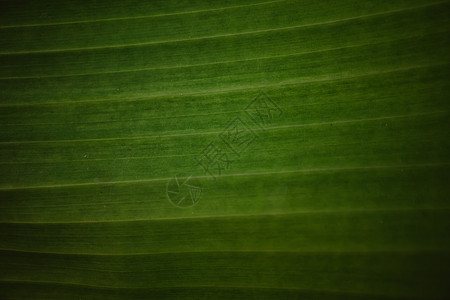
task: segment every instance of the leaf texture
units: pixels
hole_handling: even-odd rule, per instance
[[[134,1],[0,1],[0,299],[447,299],[450,294],[450,222],[449,155],[450,1],[314,1],[310,0]]]

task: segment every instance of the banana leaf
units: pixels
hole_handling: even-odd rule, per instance
[[[450,155],[450,84],[450,1],[401,0],[391,1],[272,0],[166,1],[1,0],[0,13],[0,299],[448,299],[450,295]]]

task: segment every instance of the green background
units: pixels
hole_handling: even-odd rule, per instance
[[[449,124],[450,1],[368,1],[258,0],[188,1],[1,1],[0,6],[0,299],[398,299],[444,299],[450,296]],[[168,200],[167,186],[177,175],[202,189],[197,204],[180,209]],[[256,138],[237,156],[219,137],[230,132],[230,122],[238,117],[246,123],[245,132],[252,130]],[[283,113],[267,119],[262,127],[248,117],[245,107],[262,94]],[[211,177],[199,164],[210,142],[232,161]]]

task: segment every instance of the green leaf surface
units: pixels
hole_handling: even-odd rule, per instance
[[[450,218],[449,158],[450,1],[407,0],[389,1],[236,0],[154,1],[19,1],[1,0],[0,13],[0,299],[447,299],[450,295]]]

